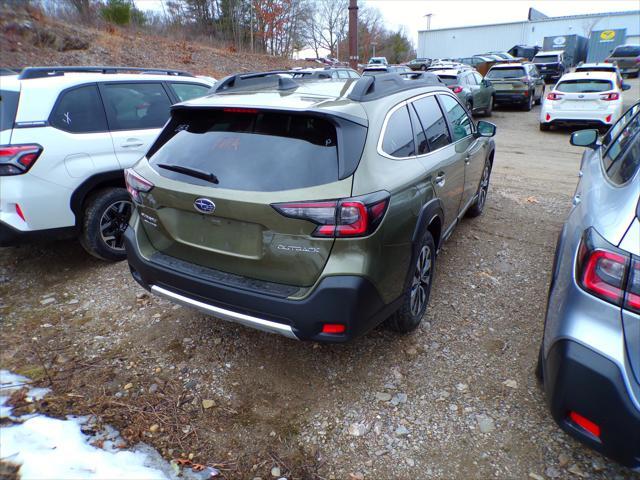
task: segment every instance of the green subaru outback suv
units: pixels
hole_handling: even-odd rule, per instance
[[[126,184],[136,207],[125,235],[129,263],[133,277],[150,292],[230,321],[297,339],[342,342],[364,334],[385,320],[397,331],[409,332],[419,325],[428,303],[438,249],[465,213],[474,217],[483,211],[495,149],[495,126],[486,122],[474,123],[469,113],[435,75],[427,73],[389,74],[353,79],[324,81],[295,79],[280,72],[230,76],[220,81],[209,96],[174,106],[171,118],[144,159],[126,173]]]

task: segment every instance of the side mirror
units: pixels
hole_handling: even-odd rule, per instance
[[[626,83],[623,83],[621,87],[623,91],[629,90],[631,87],[631,85]]]
[[[596,148],[598,140],[598,131],[594,129],[585,129],[587,130],[582,130],[572,133],[570,140],[571,145],[592,148]]]
[[[491,137],[495,136],[497,127],[492,123],[485,121],[481,120],[477,122],[477,131],[480,137]]]
[[[490,80],[484,79],[483,79],[481,83],[482,83],[482,85],[486,87],[490,87],[492,84]]]

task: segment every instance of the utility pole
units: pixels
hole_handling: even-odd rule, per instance
[[[372,56],[373,57],[377,56],[376,55],[376,50],[377,42],[370,42],[370,45],[371,43],[373,49]]]
[[[250,35],[251,49],[251,53],[254,53],[254,34],[253,13],[253,0],[251,0],[250,3]]]
[[[358,65],[358,37],[357,33],[358,29],[358,9],[357,0],[350,0],[348,9],[349,11],[349,66],[357,71]]]

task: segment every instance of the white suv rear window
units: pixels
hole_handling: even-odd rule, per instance
[[[611,81],[594,79],[578,79],[574,80],[568,80],[560,82],[555,89],[558,91],[568,93],[591,93],[604,92],[613,89],[613,85]]]

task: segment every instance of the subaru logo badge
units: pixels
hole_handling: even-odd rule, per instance
[[[215,210],[216,206],[213,201],[205,198],[199,198],[195,200],[194,205],[195,208],[202,213],[208,214],[212,214]]]
[[[584,95],[578,95],[578,98],[582,99],[583,97],[584,99]]]

